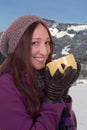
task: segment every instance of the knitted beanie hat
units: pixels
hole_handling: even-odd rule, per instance
[[[16,19],[6,30],[1,36],[0,39],[0,51],[5,57],[9,56],[7,55],[10,54],[14,52],[16,47],[17,47],[19,41],[23,34],[29,26],[33,23],[38,21],[42,23],[47,27],[47,26],[44,20],[37,16],[31,15],[24,15],[26,16],[22,16]]]

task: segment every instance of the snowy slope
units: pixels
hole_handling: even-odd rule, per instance
[[[83,84],[79,84],[79,83],[75,86],[73,86],[70,90],[70,95],[72,96],[73,100],[73,108],[75,112],[77,118],[77,122],[78,128],[77,130],[87,130],[87,80],[85,80],[85,81]]]
[[[55,26],[51,26],[49,29],[52,35],[56,37],[57,38],[61,38],[65,36],[66,35],[71,37],[72,39],[75,35],[75,33],[71,34],[67,31],[69,31],[72,30],[76,32],[79,32],[87,29],[87,24],[82,24],[84,25],[74,25],[68,26],[66,30],[63,31],[59,31],[57,27],[59,25]]]

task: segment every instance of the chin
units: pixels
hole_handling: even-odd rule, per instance
[[[39,67],[35,67],[36,70],[40,70],[44,68],[46,66],[43,66]]]

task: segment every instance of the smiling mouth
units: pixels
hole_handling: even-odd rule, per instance
[[[46,59],[42,57],[33,57],[37,60],[40,61],[44,61]]]

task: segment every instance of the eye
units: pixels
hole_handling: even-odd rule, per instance
[[[32,41],[32,45],[38,45],[40,43],[38,41],[34,41],[33,43]]]
[[[46,41],[45,43],[46,45],[50,45],[51,43],[51,41]]]

